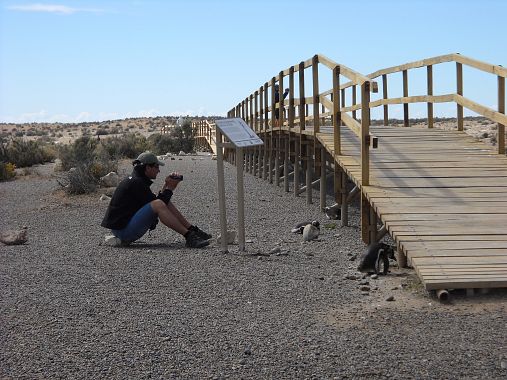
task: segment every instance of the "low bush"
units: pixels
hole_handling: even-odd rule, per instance
[[[16,165],[16,167],[28,167],[34,165],[52,161],[56,156],[56,152],[53,145],[42,141],[26,141],[19,138],[15,138],[7,142],[2,142],[0,145],[0,161],[6,162],[10,162]]]
[[[194,151],[194,140],[191,123],[188,121],[179,126],[172,128],[169,134],[164,134],[156,133],[149,136],[148,141],[150,150],[157,154],[164,154],[168,152],[174,153],[178,153],[179,151],[190,152]]]
[[[14,178],[16,174],[15,170],[16,166],[12,163],[8,163],[0,162],[0,181],[3,181],[8,180]]]
[[[77,139],[73,144],[66,146],[61,146],[59,150],[59,157],[62,162],[62,167],[66,172],[57,179],[60,185],[64,187],[67,193],[72,194],[84,194],[92,192],[96,190],[100,178],[112,171],[117,171],[118,167],[117,157],[112,156],[105,148],[102,142],[88,136],[84,136]]]
[[[91,169],[89,165],[80,165],[67,172],[64,176],[60,176],[57,180],[59,184],[63,187],[68,194],[76,195],[81,194],[85,194],[90,193],[95,191],[98,185],[98,179],[91,173]]]

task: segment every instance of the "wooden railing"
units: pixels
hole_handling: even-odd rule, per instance
[[[290,131],[298,131],[301,136],[306,128],[312,126],[314,138],[320,131],[320,127],[326,117],[330,117],[334,136],[334,152],[339,155],[341,151],[340,126],[345,125],[357,135],[361,142],[361,157],[362,185],[369,185],[369,148],[371,141],[369,129],[370,125],[369,107],[362,108],[360,123],[355,117],[355,111],[352,117],[343,111],[345,99],[345,88],[340,85],[341,76],[345,77],[355,86],[361,86],[361,104],[370,104],[370,91],[377,92],[378,87],[376,82],[344,65],[339,64],[322,55],[316,55],[311,58],[290,67],[271,79],[228,112],[228,117],[241,117],[258,133],[280,130],[283,126],[287,126]],[[321,94],[319,78],[319,63],[331,71],[332,75],[332,89]],[[275,84],[279,85],[280,93],[284,90],[284,78],[288,78],[289,98],[284,100],[280,94],[280,104],[275,104]],[[312,97],[306,97],[305,69],[311,69],[312,79]],[[285,112],[279,112],[279,122],[275,122],[275,111],[278,107]],[[298,79],[297,94],[296,93],[295,76],[297,72]],[[355,92],[353,92],[353,100],[355,103]],[[311,112],[308,105],[313,105]]]
[[[409,126],[409,104],[427,102],[427,118],[428,128],[432,128],[434,123],[433,108],[433,103],[455,102],[457,107],[457,128],[462,132],[464,125],[463,108],[466,108],[493,121],[498,123],[497,133],[498,149],[498,154],[505,154],[505,125],[507,125],[507,117],[505,113],[505,79],[507,75],[507,70],[501,66],[493,65],[460,55],[456,53],[434,57],[401,65],[383,69],[367,75],[371,79],[382,77],[382,99],[370,103],[370,108],[384,106],[383,115],[384,125],[388,125],[389,113],[388,107],[392,104],[403,104],[404,126]],[[494,110],[464,97],[463,72],[463,65],[497,76],[498,104],[498,109]],[[456,93],[434,96],[433,66],[448,62],[456,62]],[[408,74],[410,69],[422,68],[426,66],[427,88],[427,94],[409,96],[408,85]],[[388,74],[402,72],[403,78],[403,97],[393,98],[388,98]],[[344,89],[355,85],[351,82],[344,85]],[[356,106],[343,109],[345,110],[354,110]]]
[[[370,134],[370,109],[383,106],[384,125],[388,125],[389,115],[389,105],[403,104],[404,125],[409,127],[409,103],[427,103],[427,127],[432,128],[434,123],[433,103],[456,102],[458,130],[463,130],[463,109],[466,108],[498,123],[498,154],[505,154],[505,127],[507,120],[505,113],[505,79],[507,75],[507,69],[468,58],[458,54],[451,54],[430,58],[380,70],[368,75],[363,75],[322,55],[318,55],[285,69],[265,83],[228,112],[228,117],[241,117],[258,133],[266,133],[284,129],[300,133],[300,139],[305,134],[313,133],[314,138],[320,131],[320,127],[328,122],[333,126],[334,146],[335,155],[341,155],[340,126],[346,126],[358,136],[361,147],[361,161],[362,185],[369,185],[369,149],[373,140]],[[464,97],[463,84],[463,65],[497,76],[498,88],[498,109],[494,110]],[[433,66],[447,62],[456,62],[456,92],[442,95],[434,95]],[[426,67],[427,77],[427,93],[409,96],[408,75],[410,69]],[[402,97],[388,98],[388,75],[400,72],[403,74]],[[332,83],[325,83],[331,89],[321,92],[320,89],[324,83],[320,80],[319,63],[331,72]],[[279,104],[275,103],[275,84],[278,84],[281,93],[288,79],[289,97],[284,100],[281,95]],[[374,79],[382,77],[382,99],[370,101],[370,92],[378,92],[378,86]],[[305,70],[311,70],[311,86],[305,84]],[[307,87],[311,87],[312,96],[306,97]],[[279,120],[275,121],[275,111],[278,107],[279,111]],[[360,87],[360,102],[357,104],[357,91]],[[346,104],[346,98],[351,99],[350,105]],[[349,81],[342,84],[342,77]],[[294,80],[297,73],[298,86]],[[361,117],[356,117],[359,110]],[[308,129],[313,126],[313,132]]]
[[[205,138],[211,149],[215,154],[216,144],[216,129],[214,123],[207,120],[200,120],[192,122],[192,129],[194,138]]]

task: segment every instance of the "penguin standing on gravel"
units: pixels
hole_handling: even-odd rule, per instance
[[[394,253],[395,251],[395,247],[388,244],[382,243],[373,243],[368,246],[366,251],[360,258],[358,267],[358,271],[365,273],[369,273],[382,274],[387,275],[389,268],[389,259],[395,259]]]

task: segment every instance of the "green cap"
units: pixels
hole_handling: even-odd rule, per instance
[[[148,151],[141,153],[137,158],[137,160],[143,164],[151,165],[156,164],[162,166],[166,165],[163,162],[159,161],[156,155]]]

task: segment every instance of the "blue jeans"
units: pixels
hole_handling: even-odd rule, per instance
[[[150,203],[148,203],[137,211],[131,219],[125,228],[118,230],[111,230],[112,234],[118,238],[123,242],[127,242],[129,243],[139,239],[150,229],[150,227],[156,223],[158,216],[153,210]]]

